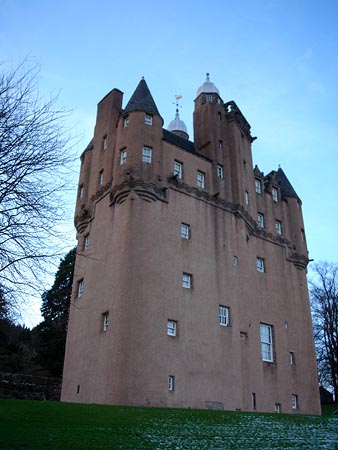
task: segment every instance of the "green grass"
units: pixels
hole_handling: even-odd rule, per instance
[[[99,450],[122,449],[186,450],[193,449],[199,450],[216,449],[222,450],[231,449],[247,450],[260,449],[299,449],[314,450],[323,449],[334,450],[338,449],[338,419],[326,416],[256,414],[236,412],[130,407],[98,405],[73,404],[16,400],[0,400],[0,449],[5,450],[22,449],[26,450],[81,449]],[[330,410],[326,408],[323,413],[330,414]]]

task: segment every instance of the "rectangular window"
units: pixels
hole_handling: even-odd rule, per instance
[[[257,219],[258,225],[260,228],[264,228],[264,214],[260,213],[257,214]]]
[[[273,362],[273,352],[272,331],[272,326],[265,324],[261,323],[260,326],[260,330],[261,350],[262,360],[265,361],[269,362]]]
[[[107,146],[107,135],[105,135],[102,140],[102,150],[106,150]]]
[[[84,194],[84,187],[82,183],[79,187],[79,198],[83,198]]]
[[[89,235],[86,235],[84,238],[83,245],[83,249],[86,250],[89,248]]]
[[[275,223],[275,228],[276,232],[278,235],[282,235],[282,225],[281,221],[276,220]]]
[[[183,177],[183,164],[180,162],[176,160],[174,162],[174,170],[173,175],[180,179],[184,178]]]
[[[129,124],[129,116],[125,116],[123,119],[123,127],[127,127]]]
[[[294,365],[295,363],[295,357],[294,352],[290,352],[289,355],[289,359],[290,365]]]
[[[84,287],[84,283],[83,279],[82,279],[78,281],[77,286],[77,296],[78,298],[82,296],[83,294]]]
[[[152,161],[152,148],[145,146],[144,145],[142,152],[142,162],[149,163],[153,162]]]
[[[146,114],[145,117],[145,124],[148,125],[152,125],[153,119],[154,118],[150,115]]]
[[[126,163],[127,154],[127,150],[128,149],[124,148],[120,150],[120,165],[122,165]]]
[[[104,312],[102,316],[103,320],[103,330],[105,333],[108,329],[109,321],[109,312]]]
[[[265,263],[264,259],[257,257],[256,262],[256,267],[258,272],[265,272]]]
[[[181,238],[186,239],[190,239],[190,225],[183,223],[181,223],[181,227],[180,230],[181,234]]]
[[[274,407],[275,413],[281,413],[281,404],[279,403],[275,403],[275,409]]]
[[[233,262],[234,266],[237,266],[238,264],[238,257],[234,255],[233,258]]]
[[[206,97],[206,102],[207,102],[211,103],[213,100],[213,96],[211,94],[207,94]]]
[[[218,150],[222,150],[223,148],[222,140],[218,140],[218,142],[217,146]]]
[[[217,167],[217,174],[218,178],[223,179],[224,177],[224,170],[223,165],[218,164]]]
[[[168,391],[174,391],[174,376],[170,375],[168,377]]]
[[[277,188],[273,187],[272,188],[272,198],[275,203],[279,202],[278,201],[278,192]]]
[[[230,321],[229,318],[229,308],[221,305],[219,305],[219,324],[223,326],[229,326]]]
[[[182,276],[182,287],[187,289],[191,289],[192,287],[192,275],[187,273],[183,273]]]
[[[256,410],[256,393],[252,393],[252,409],[255,410]]]
[[[261,194],[261,181],[259,179],[255,178],[255,192],[259,194]]]
[[[101,187],[103,185],[104,177],[104,173],[102,169],[99,173],[99,177],[98,182]]]
[[[200,171],[197,171],[197,186],[200,188],[204,189],[205,187],[205,176],[204,172]]]
[[[295,394],[291,394],[291,405],[292,409],[298,409],[298,396]]]
[[[247,207],[249,204],[249,195],[248,191],[245,191],[245,203]]]
[[[177,330],[177,323],[176,321],[168,320],[167,323],[167,335],[170,336],[176,336]]]

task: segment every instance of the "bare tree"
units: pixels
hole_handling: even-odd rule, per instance
[[[41,276],[46,267],[46,263],[49,257],[55,254],[55,238],[58,226],[63,217],[62,195],[65,185],[66,171],[70,161],[68,133],[65,124],[67,112],[56,107],[57,97],[52,97],[45,101],[41,100],[37,86],[39,70],[37,65],[33,66],[26,60],[14,69],[6,69],[4,64],[0,65],[0,283],[7,296],[13,293],[12,298],[18,298],[18,294],[25,295],[35,288],[41,288]]]
[[[313,321],[319,379],[322,385],[332,388],[336,402],[338,399],[338,265],[323,262],[315,265],[313,269],[316,278],[310,282],[310,291]]]

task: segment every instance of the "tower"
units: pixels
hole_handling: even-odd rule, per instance
[[[224,103],[217,88],[208,77],[197,91],[194,114],[194,142],[189,140],[186,128],[178,113],[166,129],[146,82],[142,79],[126,106],[122,108],[122,92],[115,88],[99,103],[94,138],[82,155],[75,223],[77,229],[78,245],[66,350],[62,395],[64,401],[161,406],[320,413],[312,331],[306,280],[307,251],[300,199],[281,168],[265,176],[252,162],[250,126],[234,101]]]

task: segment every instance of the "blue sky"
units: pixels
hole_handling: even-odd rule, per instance
[[[56,2],[43,0],[0,0],[0,59],[14,65],[28,56],[41,64],[39,88],[42,96],[60,92],[59,103],[72,111],[69,122],[74,134],[80,137],[75,149],[78,156],[92,138],[97,102],[114,87],[124,91],[124,106],[143,75],[146,80],[166,125],[174,118],[175,108],[173,104],[175,94],[182,95],[180,115],[187,125],[189,134],[193,137],[192,123],[193,103],[197,89],[204,81],[206,72],[210,72],[212,81],[216,84],[224,101],[235,100],[252,127],[252,135],[259,137],[252,146],[254,162],[265,174],[281,165],[303,202],[303,211],[310,259],[338,262],[338,183],[336,179],[338,171],[338,0],[228,0],[151,2],[138,0],[112,1],[60,0]],[[73,213],[78,173],[75,167],[73,183],[74,191],[69,200],[70,218]],[[69,242],[70,249],[75,241],[75,230]]]

